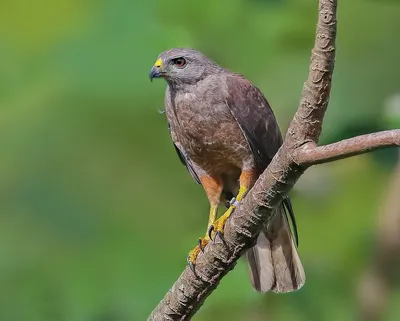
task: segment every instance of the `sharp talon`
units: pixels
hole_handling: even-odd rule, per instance
[[[195,264],[194,264],[191,262],[189,262],[189,267],[194,274],[195,272]]]
[[[224,238],[223,233],[219,231],[217,231],[215,236],[214,239],[214,240],[218,237],[224,242],[225,241]]]
[[[194,264],[189,260],[189,256],[187,259],[187,263],[192,272],[195,273],[195,264]]]
[[[198,241],[198,246],[202,253],[203,252],[204,254],[204,247],[202,245],[202,239],[199,238]]]
[[[212,237],[212,233],[214,229],[214,227],[215,226],[211,225],[208,230],[208,235],[211,241],[214,241]]]

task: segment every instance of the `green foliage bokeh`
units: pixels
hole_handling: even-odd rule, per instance
[[[144,320],[184,268],[187,253],[206,229],[208,210],[207,198],[180,163],[171,144],[164,118],[156,111],[162,109],[165,84],[161,81],[149,82],[148,73],[157,55],[168,48],[182,46],[197,48],[228,68],[244,74],[263,90],[272,106],[284,131],[297,107],[303,83],[307,76],[309,56],[313,43],[317,14],[317,1],[205,0],[201,1],[163,0],[141,1],[38,0],[33,2],[19,0],[0,2],[0,321],[111,321]],[[350,320],[356,311],[356,285],[360,275],[371,259],[379,210],[386,194],[395,153],[385,151],[318,167],[307,172],[293,192],[300,237],[300,254],[307,273],[307,283],[301,291],[286,295],[259,295],[252,290],[244,260],[225,279],[196,316],[194,320]],[[400,43],[398,39],[400,5],[398,1],[353,0],[341,3],[338,14],[337,56],[331,101],[321,141],[325,143],[366,132],[385,128],[384,101],[400,90]],[[400,308],[392,303],[387,310],[387,320],[397,320]]]

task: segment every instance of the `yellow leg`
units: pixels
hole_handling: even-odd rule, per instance
[[[224,226],[227,220],[230,216],[236,207],[238,203],[245,197],[248,191],[255,182],[258,173],[254,170],[246,170],[241,173],[239,180],[240,187],[237,195],[235,201],[223,215],[210,226],[208,233],[210,240],[215,239],[215,236],[219,236],[222,238]],[[214,232],[214,237],[211,236]]]
[[[198,243],[198,245],[191,250],[188,255],[187,260],[188,263],[190,268],[194,271],[195,262],[199,253],[204,250],[204,248],[210,241],[210,239],[207,232],[206,232],[205,236],[201,238],[199,238]],[[218,204],[214,204],[216,205],[211,205],[210,209],[208,225],[207,230],[208,231],[211,225],[215,222],[218,209]]]
[[[216,235],[222,236],[225,223],[232,213],[236,207],[236,202],[240,202],[244,197],[249,189],[245,186],[240,186],[239,192],[238,193],[235,199],[235,201],[221,217],[217,220],[209,227],[208,233],[208,237],[211,241],[213,239],[212,234],[213,232],[214,234],[214,239]]]
[[[209,219],[207,227],[207,231],[214,222],[215,222],[217,213],[218,211],[218,204],[214,205],[211,205],[210,208]]]

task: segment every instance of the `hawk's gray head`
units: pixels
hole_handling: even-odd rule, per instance
[[[217,64],[198,51],[186,48],[174,48],[160,54],[157,59],[150,72],[150,81],[154,78],[161,77],[165,78],[168,83],[176,85],[193,84],[204,78],[208,75],[223,69],[217,65]]]

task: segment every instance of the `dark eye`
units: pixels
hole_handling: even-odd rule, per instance
[[[185,59],[181,57],[182,58],[177,58],[173,60],[174,64],[179,68],[183,68],[186,64],[186,60]]]

